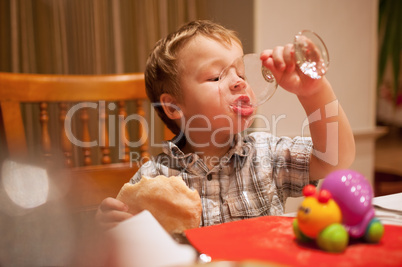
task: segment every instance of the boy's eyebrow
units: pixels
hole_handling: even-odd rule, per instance
[[[200,69],[201,71],[205,71],[212,67],[216,67],[223,68],[227,67],[230,63],[224,62],[226,61],[220,58],[218,58],[216,59],[210,60],[201,64]]]

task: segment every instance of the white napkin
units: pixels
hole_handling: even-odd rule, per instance
[[[137,266],[141,267],[145,266],[149,267],[164,266],[180,266],[193,264],[197,256],[195,249],[188,245],[178,244],[164,229],[152,215],[149,211],[144,211],[121,223],[117,226],[109,231],[113,242],[113,255],[114,266],[124,267]]]
[[[376,217],[380,219],[383,224],[402,225],[402,193],[396,193],[398,194],[393,194],[379,197],[375,197],[372,202],[375,208]]]
[[[402,193],[396,193],[398,194],[393,194],[384,196],[376,197],[373,200],[373,205],[386,209],[395,211],[402,212]]]

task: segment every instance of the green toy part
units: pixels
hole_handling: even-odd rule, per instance
[[[384,227],[380,221],[376,218],[375,218],[371,220],[366,230],[364,238],[365,238],[366,242],[373,243],[378,243],[381,239],[384,233]]]
[[[345,228],[342,224],[335,223],[327,227],[322,231],[321,231],[316,240],[318,246],[323,250],[336,253],[343,252],[346,248],[348,244],[349,240],[349,236]]]

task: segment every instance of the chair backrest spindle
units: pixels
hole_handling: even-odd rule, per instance
[[[84,162],[83,162],[85,166],[89,166],[92,164],[91,153],[91,148],[89,144],[91,140],[89,130],[89,126],[88,122],[89,120],[88,107],[85,107],[80,110],[80,117],[82,124],[82,138],[83,146],[82,150],[83,152]]]
[[[128,131],[126,121],[127,113],[124,101],[118,101],[118,107],[119,123],[120,127],[119,131],[120,135],[119,141],[120,139],[120,145],[119,143],[120,149],[120,153],[119,157],[122,163],[123,162],[129,162],[129,148],[126,143],[129,139],[128,136]]]
[[[144,124],[144,122],[140,121],[139,126],[139,139],[141,143],[140,148],[140,152],[141,158],[146,159],[147,159],[151,156],[150,155],[148,151],[149,149],[148,142],[148,136],[147,129],[145,129]],[[137,114],[138,114],[140,118],[145,118],[145,111],[143,107],[143,100],[138,100],[136,101],[137,105]]]
[[[60,104],[59,102],[59,111],[60,133],[60,144],[64,158],[64,165],[67,167],[71,167],[73,166],[72,157],[72,145],[70,141],[67,136],[67,132],[65,126],[66,117],[67,111],[67,105],[65,102],[61,102]]]
[[[43,154],[44,157],[46,162],[49,162],[51,160],[52,152],[52,148],[48,125],[49,119],[48,108],[48,104],[45,102],[41,102],[39,106],[40,108],[40,114],[41,134],[41,146]]]
[[[104,164],[110,164],[111,162],[110,152],[109,143],[109,138],[108,129],[107,127],[108,123],[105,105],[105,103],[103,103],[99,105],[99,143],[101,150],[101,163]]]

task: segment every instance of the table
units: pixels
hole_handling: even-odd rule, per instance
[[[281,264],[295,266],[333,266],[402,266],[402,218],[400,209],[402,205],[402,193],[374,199],[373,203],[380,220],[385,224],[385,233],[379,244],[368,244],[354,239],[345,251],[339,254],[330,253],[319,250],[314,244],[301,244],[295,239],[292,228],[293,214],[288,214],[284,216],[268,216],[238,221],[186,231],[186,235],[191,244],[200,252],[211,256],[213,260],[243,261],[252,259],[269,263]]]

